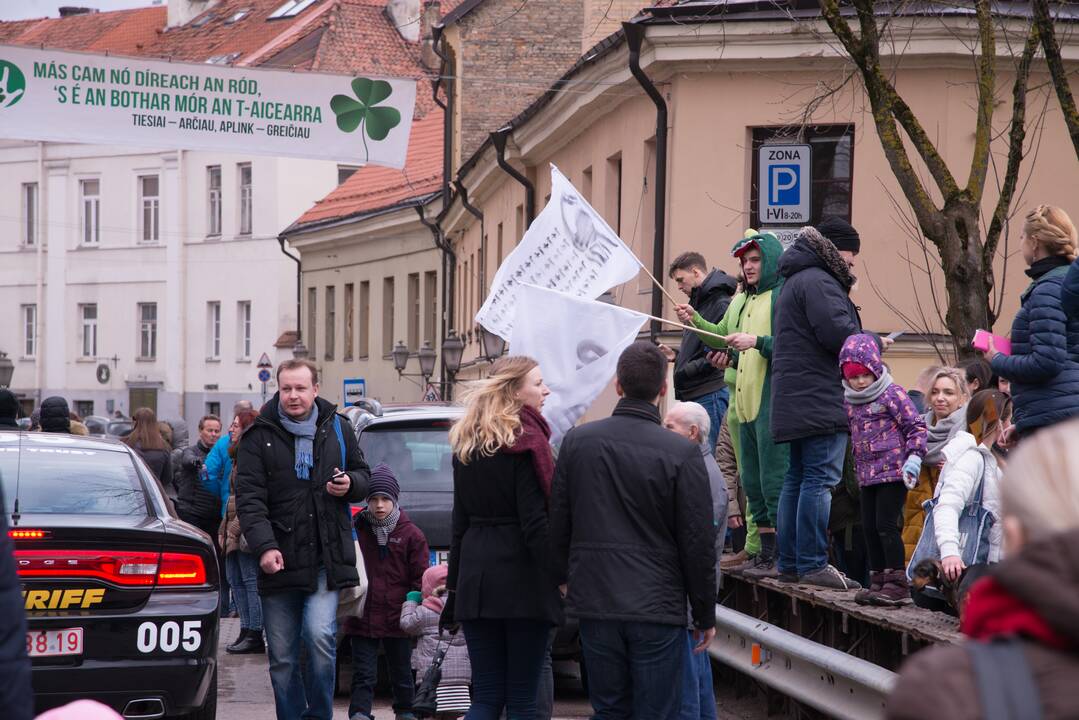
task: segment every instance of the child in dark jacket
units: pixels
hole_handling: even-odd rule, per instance
[[[400,612],[407,593],[421,588],[421,579],[429,561],[428,544],[422,532],[399,507],[399,485],[390,468],[383,463],[371,470],[367,508],[356,515],[354,523],[368,578],[368,588],[363,617],[348,617],[344,631],[350,638],[353,661],[353,671],[349,720],[372,720],[373,693],[377,677],[377,657],[380,643],[385,653],[394,699],[393,706],[396,720],[416,720],[411,707],[415,695],[410,663],[412,643],[408,633],[400,628]]]
[[[466,713],[470,706],[469,684],[471,680],[471,670],[464,633],[440,632],[439,623],[444,606],[448,569],[447,565],[435,565],[426,570],[422,579],[422,593],[413,591],[408,594],[401,610],[400,623],[402,629],[418,639],[412,655],[412,665],[418,683],[423,680],[437,651],[445,648],[445,654],[441,669],[441,679],[437,687],[437,718],[444,719],[456,718]]]
[[[908,488],[918,481],[922,459],[926,453],[927,431],[924,421],[906,392],[894,382],[881,360],[880,349],[875,338],[865,334],[856,334],[847,339],[839,355],[856,472],[861,493],[861,513],[871,570],[870,587],[856,594],[857,603],[895,607],[910,598],[904,564],[905,557],[900,522]]]

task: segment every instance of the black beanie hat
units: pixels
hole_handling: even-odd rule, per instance
[[[822,235],[833,243],[838,250],[847,251],[858,254],[860,250],[860,237],[857,231],[845,220],[836,216],[830,216],[823,219],[817,224],[816,228]]]
[[[59,396],[52,396],[44,400],[41,405],[40,414],[41,428],[43,432],[70,433],[70,421],[69,410],[66,400]]]

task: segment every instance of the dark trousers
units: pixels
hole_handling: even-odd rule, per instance
[[[349,717],[361,712],[365,717],[371,718],[374,691],[377,680],[378,650],[380,642],[384,650],[393,696],[393,709],[396,714],[411,712],[414,695],[414,682],[411,670],[412,642],[410,638],[372,638],[353,636],[350,638],[353,670],[349,711]]]
[[[520,619],[488,620],[470,620],[462,623],[472,669],[472,705],[467,715],[467,720],[498,720],[505,706],[507,720],[535,720],[541,671],[547,648],[550,624],[545,622]]]
[[[870,566],[873,571],[896,570],[905,569],[905,549],[901,534],[902,526],[902,516],[907,494],[907,489],[903,482],[890,482],[861,487],[861,513]]]
[[[589,698],[595,712],[592,720],[672,720],[678,717],[682,700],[682,677],[686,655],[686,628],[673,625],[639,622],[580,619],[580,634],[589,680]]]

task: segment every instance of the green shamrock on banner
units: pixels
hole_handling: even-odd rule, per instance
[[[391,106],[382,107],[378,105],[391,96],[393,90],[388,82],[381,80],[373,80],[366,78],[355,78],[350,85],[356,97],[340,94],[334,95],[329,104],[336,116],[337,125],[341,131],[351,133],[360,127],[366,156],[370,157],[366,140],[368,136],[375,141],[382,141],[387,137],[390,131],[400,123],[401,119],[400,111]]]

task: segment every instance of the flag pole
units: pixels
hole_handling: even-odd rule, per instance
[[[722,340],[726,343],[725,336],[699,329],[677,322],[663,318],[641,313],[641,314],[650,319],[687,330],[700,334],[716,338]]]
[[[663,286],[639,259],[633,254],[634,259],[638,262],[639,266],[667,298],[672,304],[677,305],[682,304],[677,301],[667,292]]]

